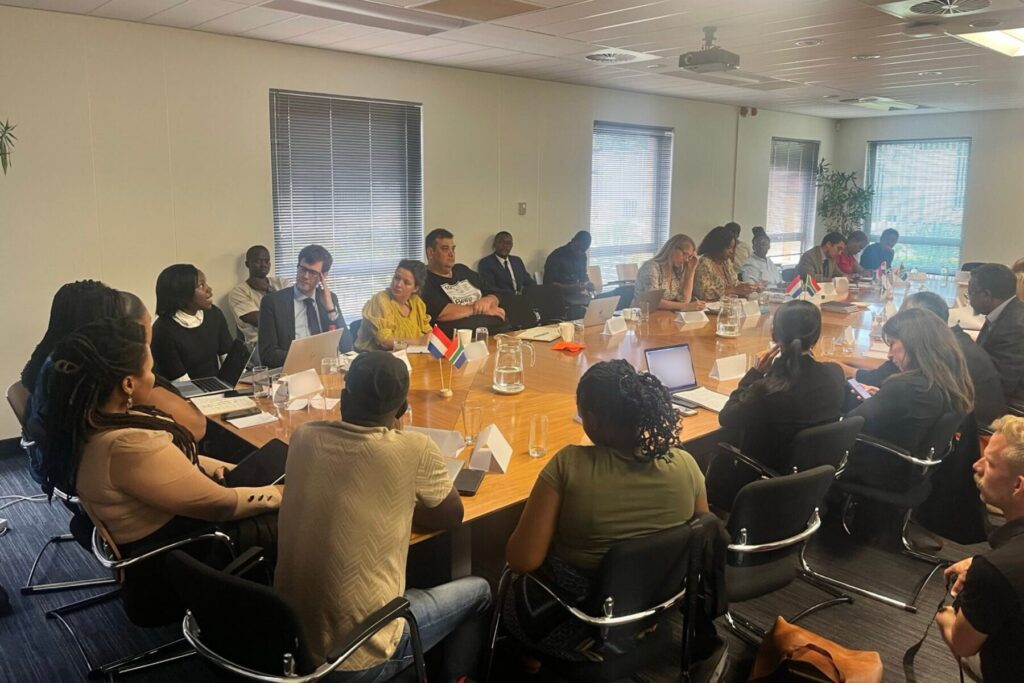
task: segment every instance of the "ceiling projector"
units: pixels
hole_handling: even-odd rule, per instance
[[[700,50],[685,53],[679,56],[679,67],[698,73],[707,73],[722,72],[737,69],[740,63],[739,55],[714,45],[714,35],[717,27],[704,27],[704,42]]]

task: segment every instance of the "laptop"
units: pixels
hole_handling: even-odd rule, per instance
[[[615,309],[618,302],[618,297],[610,297],[591,299],[587,307],[583,320],[584,327],[588,327],[602,325],[614,315]]]
[[[241,340],[235,339],[217,375],[218,376],[176,381],[172,382],[173,386],[187,399],[222,393],[234,390],[248,363],[255,352],[255,348],[251,349]]]
[[[234,468],[225,474],[225,484],[230,487],[256,487],[282,483],[285,477],[285,469],[289,446],[279,439],[273,439],[261,448],[251,453],[240,461]]]
[[[343,328],[334,330],[294,340],[290,345],[281,374],[291,375],[314,368],[319,374],[323,358],[338,357],[338,349],[341,338],[345,331]]]
[[[647,303],[649,307],[649,312],[657,311],[663,296],[665,289],[655,289],[649,291],[634,293],[633,299],[631,303],[631,307],[640,307],[642,303]]]
[[[716,412],[721,411],[728,399],[726,395],[701,387],[697,382],[689,344],[684,343],[675,345],[646,349],[644,350],[649,372],[660,380],[670,391],[673,403],[691,408],[700,406]]]

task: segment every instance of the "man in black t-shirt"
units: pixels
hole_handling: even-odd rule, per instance
[[[425,238],[425,246],[428,274],[420,294],[432,321],[450,337],[455,329],[474,329],[485,326],[492,334],[506,329],[505,312],[494,292],[486,287],[477,273],[463,264],[456,264],[454,235],[450,232],[440,228],[431,231]]]
[[[989,539],[992,551],[954,564],[946,570],[946,575],[957,578],[951,592],[957,599],[959,610],[949,607],[942,609],[935,617],[943,637],[955,655],[966,658],[980,652],[982,676],[987,683],[1007,681],[1024,681],[1024,418],[1005,416],[992,423],[995,431],[984,453],[974,466],[975,479],[983,501],[1002,510],[1006,521]]]

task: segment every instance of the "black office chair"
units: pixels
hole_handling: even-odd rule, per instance
[[[790,268],[783,268],[781,271],[781,276],[784,283],[788,283],[794,279],[797,275],[797,267],[792,267]]]
[[[119,597],[130,620],[139,626],[152,627],[174,623],[180,616],[180,612],[170,616],[162,609],[151,612],[143,602],[147,596],[122,584],[119,589],[47,611],[46,618],[57,620],[71,635],[87,669],[89,679],[109,679],[115,676],[152,668],[194,655],[194,651],[185,638],[179,638],[159,646],[98,666],[94,664],[77,633],[65,617],[84,608]],[[228,560],[233,559],[234,551],[231,538],[219,530],[201,533],[152,548],[129,557],[123,557],[119,550],[105,538],[98,528],[94,528],[92,535],[93,555],[122,582],[125,577],[124,571],[148,561],[159,561],[168,553],[183,547],[206,543],[222,548]],[[164,594],[154,596],[163,608],[168,596]]]
[[[699,565],[704,559],[715,554],[707,551],[717,543],[725,544],[725,533],[720,520],[708,514],[684,524],[646,536],[617,542],[603,558],[592,592],[579,603],[571,604],[554,588],[532,574],[525,575],[521,580],[533,582],[575,619],[594,628],[595,638],[606,644],[604,661],[598,662],[558,660],[539,653],[534,653],[560,677],[572,681],[600,682],[618,680],[629,676],[650,661],[652,655],[663,642],[669,629],[659,628],[640,640],[637,635],[648,630],[674,608],[682,608],[684,617],[681,665],[686,671],[694,636],[693,628],[699,596],[711,590],[710,577],[715,571]],[[499,582],[497,600],[490,633],[490,654],[485,681],[490,678],[504,599],[514,577],[507,565]]]
[[[362,323],[362,319],[357,319],[347,323],[348,331],[351,336],[353,343],[358,339],[358,335],[359,329]]]
[[[918,453],[914,454],[880,439],[863,434],[857,439],[867,452],[858,453],[858,457],[878,459],[897,459],[910,467],[905,483],[897,488],[884,489],[843,479],[846,472],[840,474],[834,486],[843,497],[842,511],[844,528],[850,533],[849,514],[857,499],[873,501],[899,510],[903,516],[900,529],[901,553],[933,565],[932,571],[920,580],[907,603],[883,594],[821,574],[811,568],[802,554],[804,576],[813,583],[830,585],[841,590],[852,592],[916,614],[916,601],[932,576],[949,562],[916,549],[906,535],[914,509],[927,499],[931,491],[931,474],[953,448],[953,441],[964,417],[961,413],[950,411],[942,415]]]
[[[797,473],[754,481],[742,487],[733,503],[727,527],[731,538],[725,576],[730,609],[726,616],[726,624],[738,635],[756,647],[766,634],[764,629],[733,613],[731,605],[756,598],[781,589],[790,584],[798,575],[798,555],[809,539],[821,525],[819,510],[835,476],[835,469],[828,464]],[[853,601],[850,597],[829,589],[823,589],[834,597],[805,609],[786,621],[793,623],[823,608]],[[749,637],[741,628],[754,634],[756,638]]]
[[[961,265],[960,270],[966,272],[970,272],[979,267],[986,264],[983,262],[967,262]]]
[[[252,548],[223,570],[217,570],[180,551],[173,551],[166,560],[171,582],[187,606],[182,626],[184,637],[204,662],[221,671],[226,671],[246,679],[277,683],[306,683],[322,679],[342,664],[377,632],[397,619],[404,619],[409,627],[418,681],[426,682],[425,664],[417,624],[405,597],[396,598],[369,616],[321,661],[313,657],[297,614],[285,598],[270,587],[241,577],[258,559],[262,549]]]
[[[565,321],[567,317],[567,306],[563,288],[553,284],[540,284],[523,289],[523,294],[530,308],[536,312],[538,316],[537,325],[546,325]]]

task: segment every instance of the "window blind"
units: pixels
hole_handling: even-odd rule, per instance
[[[884,229],[893,228],[900,232],[894,262],[931,273],[939,273],[943,267],[954,273],[960,266],[964,202],[971,140],[967,138],[939,139],[870,142],[868,146],[868,181],[874,192],[871,215],[865,229],[876,242]]]
[[[346,321],[361,317],[362,307],[372,295],[388,286],[398,261],[403,258],[421,259],[423,232],[421,124],[421,104],[377,101],[335,96],[270,90],[272,180],[276,273],[294,279],[299,251],[308,244],[321,244],[331,252],[334,262],[328,276],[328,283],[338,299]]]
[[[796,263],[803,252],[810,248],[814,241],[814,229],[816,209],[816,193],[815,172],[818,161],[819,141],[777,138],[772,138],[768,186],[768,203],[765,230],[772,240],[770,255],[775,262]]]
[[[669,129],[602,122],[595,122],[593,134],[590,231],[593,238],[588,263],[601,266],[603,282],[617,281],[616,263],[640,263],[654,255],[668,237],[669,224],[673,131]]]

